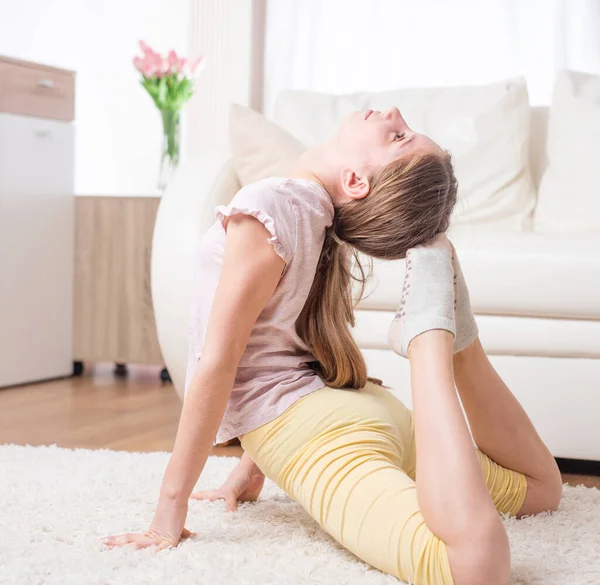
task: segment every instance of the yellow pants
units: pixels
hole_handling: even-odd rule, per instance
[[[301,398],[275,420],[241,437],[243,448],[264,473],[292,498],[303,506],[328,534],[361,559],[382,571],[418,585],[449,585],[453,583],[445,544],[429,530],[420,511],[417,500],[415,479],[416,459],[412,412],[386,388],[370,382],[361,390],[344,390],[325,387]],[[527,487],[524,474],[501,467],[477,449],[484,476],[496,508],[502,513],[516,514],[524,501]]]

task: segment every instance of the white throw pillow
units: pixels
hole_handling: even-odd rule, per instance
[[[308,147],[330,138],[347,112],[370,108],[382,111],[392,106],[398,106],[409,126],[425,134],[453,153],[455,169],[459,184],[459,199],[453,218],[453,226],[469,225],[477,230],[517,230],[530,229],[532,211],[535,204],[535,191],[529,167],[529,130],[530,112],[525,79],[518,78],[483,86],[415,89],[405,89],[374,93],[361,93],[339,96],[303,91],[282,91],[276,100],[274,116],[276,122]]]
[[[561,71],[556,79],[549,118],[547,149],[548,167],[542,178],[534,220],[534,230],[546,232],[600,231],[600,77],[571,71]]]
[[[270,176],[286,176],[290,166],[294,163],[305,148],[298,140],[256,111],[236,104],[231,105],[229,119],[229,134],[233,163],[241,185],[244,186]]]

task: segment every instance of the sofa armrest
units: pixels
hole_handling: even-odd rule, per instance
[[[195,261],[199,240],[215,220],[214,209],[218,204],[228,204],[240,187],[232,162],[224,157],[215,156],[213,159],[190,163],[177,172],[161,199],[154,229],[151,266],[151,291],[158,338],[164,361],[178,393],[183,396],[187,356],[187,331],[191,298],[195,272]]]

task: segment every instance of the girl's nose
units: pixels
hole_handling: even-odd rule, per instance
[[[397,117],[401,117],[400,110],[396,107],[391,107],[391,108],[387,110],[384,116],[387,119],[392,119]]]

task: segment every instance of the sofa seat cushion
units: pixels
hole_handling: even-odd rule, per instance
[[[530,232],[471,233],[463,230],[450,236],[456,248],[470,293],[473,310],[477,314],[596,320],[600,320],[600,233],[547,234]],[[384,261],[374,260],[374,275],[365,292],[368,296],[359,303],[358,308],[395,311],[399,302],[405,270],[405,260]]]

